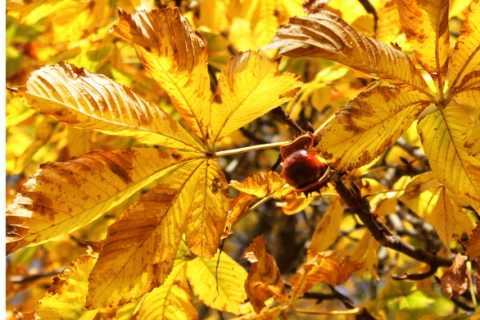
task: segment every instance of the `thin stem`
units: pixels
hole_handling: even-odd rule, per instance
[[[239,154],[252,151],[262,150],[281,147],[285,145],[290,143],[290,141],[285,141],[281,142],[278,142],[253,146],[229,150],[216,152],[213,157],[221,157]]]
[[[260,200],[250,207],[247,211],[248,212],[250,212],[256,210],[257,208],[265,203],[271,199],[273,198],[270,196],[268,197],[266,197]]]
[[[477,305],[476,296],[474,291],[474,287],[472,279],[472,265],[471,261],[467,261],[466,263],[468,279],[470,291],[470,293],[474,307],[475,306]]]
[[[315,130],[314,135],[318,135],[321,130],[327,125],[335,118],[335,114],[334,114],[331,116],[324,122]]]
[[[299,313],[317,315],[354,315],[359,314],[362,310],[362,308],[355,308],[347,310],[341,311],[327,311],[323,312],[306,310],[295,308],[297,307],[292,307],[292,310]]]

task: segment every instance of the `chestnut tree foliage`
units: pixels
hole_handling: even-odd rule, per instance
[[[7,3],[7,186],[6,191],[7,319],[282,319],[293,318],[353,319],[480,319],[480,264],[480,1],[364,0],[303,1],[299,0],[112,1],[12,0]]]

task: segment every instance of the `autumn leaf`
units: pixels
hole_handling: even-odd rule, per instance
[[[420,121],[417,128],[422,141],[423,146],[433,172],[435,172],[437,179],[444,185],[455,193],[460,194],[464,194],[469,197],[478,201],[480,198],[480,159],[470,155],[465,147],[463,138],[471,123],[469,117],[464,110],[450,105],[449,107],[427,116]],[[445,163],[451,164],[446,167]]]
[[[441,74],[444,80],[447,69],[447,60],[449,56],[449,36],[450,38],[448,19],[449,21],[449,4],[448,0],[438,0],[431,2],[427,2],[415,0],[395,0],[400,14],[400,22],[410,44],[414,50],[416,59],[425,70],[431,74]],[[443,82],[439,87],[443,87]]]
[[[258,198],[262,198],[270,196],[276,197],[280,196],[279,190],[283,188],[286,184],[285,180],[277,173],[273,171],[267,171],[265,172],[261,172],[252,176],[253,177],[248,177],[241,183],[234,180],[230,181],[230,185],[236,189],[244,193],[252,195]]]
[[[358,243],[351,257],[354,261],[358,261],[363,263],[362,267],[372,275],[375,279],[379,280],[380,278],[377,271],[378,263],[378,252],[380,248],[380,244],[372,235],[367,229],[364,234]]]
[[[209,136],[207,130],[210,124],[210,107],[211,97],[210,80],[207,68],[208,54],[206,41],[200,34],[194,31],[189,23],[180,13],[178,9],[167,8],[163,10],[141,11],[131,15],[119,9],[120,23],[114,27],[115,33],[124,39],[134,44],[139,58],[144,66],[151,74],[154,79],[167,93],[171,99],[172,103],[194,133],[205,142]]]
[[[140,300],[130,316],[132,318],[143,319],[147,318],[172,320],[173,319],[197,319],[198,315],[192,301],[186,275],[187,263],[182,261],[176,265],[162,286],[154,289],[149,293],[143,296]]]
[[[246,52],[235,55],[223,69],[215,95],[212,110],[216,110],[212,114],[212,129],[214,136],[214,141],[218,141],[227,135],[283,103],[292,99],[300,88],[299,76],[289,72],[281,74],[277,71],[279,62],[273,62],[261,53],[251,52]]]
[[[388,80],[394,83],[407,83],[421,92],[428,93],[429,90],[419,71],[415,67],[407,56],[402,51],[388,46],[384,43],[358,33],[350,26],[333,13],[326,11],[321,11],[310,14],[304,18],[296,17],[291,19],[290,23],[281,27],[270,44],[263,49],[279,49],[279,54],[294,57],[315,57],[333,60],[373,76]]]
[[[53,66],[47,66],[34,72],[24,88],[19,88],[19,93],[25,96],[28,102],[35,110],[52,116],[57,120],[79,128],[88,129],[95,129],[110,134],[129,136],[146,143],[154,144],[183,149],[196,150],[200,148],[197,142],[169,115],[149,101],[139,97],[128,88],[120,85],[102,75],[96,75],[67,63],[62,62]]]
[[[11,253],[25,246],[39,244],[82,227],[117,205],[145,186],[175,169],[184,162],[189,161],[194,155],[163,151],[145,148],[131,148],[131,149],[108,152],[94,152],[66,162],[53,162],[42,165],[23,187],[21,193],[17,194],[14,203],[7,208],[7,252]]]
[[[441,282],[442,291],[448,298],[452,298],[453,296],[457,296],[465,292],[468,288],[468,277],[466,267],[467,256],[457,254],[454,261],[452,266],[446,271],[442,277]]]
[[[306,292],[311,289],[313,285],[317,283],[326,282],[332,286],[336,286],[346,282],[353,272],[359,270],[363,267],[363,263],[352,261],[347,257],[343,256],[339,251],[327,251],[318,254],[308,262],[304,264],[297,272],[292,281],[292,288],[290,294],[290,301],[294,301]]]
[[[466,251],[467,254],[470,260],[473,261],[477,259],[480,254],[480,223],[477,223],[472,235],[469,240],[465,243]]]
[[[465,77],[476,69],[477,69],[480,62],[480,56],[478,53],[480,49],[480,28],[478,21],[480,18],[480,4],[478,0],[472,0],[467,17],[463,24],[460,36],[459,36],[449,63],[450,64],[449,85],[453,88],[458,87],[462,82]]]
[[[160,183],[127,209],[109,229],[107,238],[103,249],[100,253],[99,259],[90,277],[90,284],[87,308],[91,309],[107,305],[113,307],[127,303],[137,298],[161,284],[172,269],[174,257],[184,233],[186,237],[186,242],[192,252],[205,257],[212,257],[224,228],[227,199],[222,190],[211,190],[212,181],[216,179],[225,187],[227,186],[223,173],[214,161],[195,160],[189,163],[164,179]]]
[[[81,311],[85,304],[88,285],[88,277],[96,261],[96,254],[86,254],[81,256],[66,267],[62,274],[54,278],[53,284],[46,294],[44,298],[39,301],[36,306],[36,314],[43,319],[86,319],[93,319],[99,310]]]
[[[415,119],[429,103],[425,96],[415,91],[401,91],[397,89],[385,87],[380,87],[360,94],[357,98],[351,101],[337,113],[335,119],[323,130],[319,134],[319,143],[316,148],[334,169],[345,171],[357,168],[370,162],[383,153],[387,148],[392,146],[401,135],[405,132]]]
[[[318,224],[313,234],[309,249],[309,256],[314,255],[328,249],[329,246],[334,243],[338,235],[343,215],[344,207],[345,207],[340,197],[333,197],[329,206],[322,219]]]
[[[264,302],[271,297],[278,301],[287,301],[287,295],[285,291],[285,286],[275,260],[271,255],[266,252],[263,237],[263,236],[256,237],[250,245],[245,251],[243,255],[252,265],[248,273],[248,277],[245,283],[245,289],[251,304],[258,315],[266,306]]]
[[[243,285],[247,277],[247,274],[243,267],[236,262],[223,252],[217,251],[216,255],[209,259],[199,257],[187,262],[187,276],[191,287],[196,296],[206,305],[219,310],[236,314],[240,314],[240,308],[246,298],[246,294],[243,290],[239,290]]]

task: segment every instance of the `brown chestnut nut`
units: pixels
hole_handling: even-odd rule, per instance
[[[322,177],[328,169],[328,165],[320,160],[316,155],[316,151],[298,150],[288,156],[283,165],[282,170],[282,176],[288,184],[296,188],[304,187],[316,181]]]

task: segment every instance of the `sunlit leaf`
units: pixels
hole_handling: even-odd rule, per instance
[[[71,2],[68,0],[44,0],[34,1],[12,0],[9,4],[8,10],[8,14],[18,17],[22,23],[29,25],[33,24],[46,17],[56,11],[62,9],[67,6]]]
[[[199,245],[216,248],[224,225],[226,210],[221,210],[226,202],[221,190],[215,195],[209,190],[199,189],[199,184],[208,184],[212,178],[205,175],[209,164],[202,160],[196,160],[185,165],[169,176],[128,208],[108,230],[108,235],[103,249],[100,253],[99,259],[91,276],[87,308],[92,309],[103,306],[115,307],[129,302],[139,297],[162,283],[173,267],[173,261],[183,234],[191,229],[187,226],[195,224],[192,219],[202,220],[202,226],[197,228],[197,234],[186,233],[187,243],[197,241]],[[197,212],[201,212],[201,218],[192,216]],[[210,252],[205,250],[201,253],[206,254]]]
[[[400,17],[400,22],[410,44],[414,50],[416,59],[423,67],[427,71],[431,74],[438,74],[444,82],[447,69],[447,61],[450,49],[449,42],[450,37],[448,20],[449,20],[449,0],[422,1],[416,0],[397,0]],[[443,90],[443,81],[441,87]]]
[[[167,92],[172,102],[188,125],[201,139],[206,140],[208,136],[207,129],[210,123],[210,104],[212,95],[210,87],[210,80],[207,68],[208,59],[207,44],[203,37],[198,33],[194,31],[188,22],[180,13],[178,9],[167,8],[160,10],[154,10],[150,12],[140,11],[133,14],[129,14],[121,10],[119,11],[120,21],[114,28],[116,34],[135,45],[140,61],[162,88]]]
[[[168,173],[190,158],[193,154],[183,154],[162,151],[155,149],[134,148],[130,149],[108,152],[94,152],[66,162],[52,162],[43,164],[24,186],[21,192],[17,195],[13,204],[7,208],[7,252],[11,253],[25,246],[39,244],[82,227],[100,216],[106,211],[125,201],[128,197],[153,181]]]
[[[216,255],[209,259],[199,257],[187,262],[187,277],[195,295],[208,306],[223,311],[239,314],[240,308],[247,296],[243,289],[243,285],[247,277],[247,273],[242,266],[233,260],[224,252],[218,251]]]
[[[301,83],[298,75],[288,72],[281,75],[278,71],[278,62],[273,62],[260,52],[249,51],[244,53],[240,53],[230,60],[220,76],[219,82],[212,107],[212,129],[215,141],[219,140],[276,107],[292,99],[300,87]]]
[[[280,54],[292,57],[318,57],[333,60],[373,76],[388,80],[394,83],[406,83],[423,92],[429,92],[427,86],[420,73],[404,53],[381,42],[358,33],[336,15],[327,11],[320,11],[303,18],[298,17],[292,18],[289,24],[282,26],[270,44],[264,49],[279,49]]]
[[[106,133],[133,137],[147,143],[187,149],[198,148],[198,145],[193,138],[166,113],[150,101],[140,98],[128,88],[120,85],[102,75],[95,75],[64,62],[52,66],[47,66],[34,72],[28,81],[25,88],[20,88],[20,93],[25,95],[32,108],[43,113],[51,115],[58,120],[77,127],[87,129],[96,129]]]
[[[467,105],[474,108],[480,108],[480,71],[476,70],[470,73],[464,77],[462,82],[459,88],[454,92],[455,98],[460,100],[459,102]]]
[[[63,319],[68,320],[81,319],[93,319],[99,310],[81,311],[85,304],[88,287],[88,277],[96,261],[96,255],[85,254],[71,263],[58,277],[54,278],[53,285],[48,291],[43,299],[38,302],[36,308],[36,314],[42,319]]]
[[[480,4],[478,0],[473,0],[471,3],[467,19],[463,24],[461,34],[458,39],[451,57],[449,79],[450,87],[456,87],[461,84],[465,76],[477,68],[480,61]]]
[[[278,301],[286,301],[287,296],[284,283],[274,257],[266,252],[264,240],[262,236],[256,237],[250,245],[245,251],[243,255],[252,265],[249,270],[247,279],[245,283],[245,287],[249,300],[257,314],[261,312],[266,306],[264,302],[270,298],[274,298]]]
[[[319,133],[319,143],[317,147],[321,156],[327,160],[333,168],[344,171],[357,168],[370,162],[383,153],[386,149],[394,144],[400,136],[404,133],[419,114],[429,103],[422,94],[415,91],[401,91],[397,89],[386,87],[380,87],[361,94],[337,112],[336,117],[328,126]]]
[[[312,251],[311,254],[319,253],[327,249],[332,244],[333,244],[337,237],[339,232],[344,210],[344,205],[340,197],[333,197],[329,205],[327,210],[319,223],[316,228],[312,237],[312,241],[308,250]]]
[[[332,286],[336,286],[345,283],[352,274],[363,267],[363,263],[352,261],[347,257],[336,251],[327,251],[318,254],[308,262],[304,264],[297,272],[292,281],[292,288],[290,294],[290,301],[293,301],[312,288],[313,285],[317,283],[325,282]]]
[[[426,221],[430,223],[434,227],[443,243],[448,248],[450,247],[450,243],[452,239],[452,235],[455,229],[455,215],[460,214],[457,209],[452,202],[445,188],[439,188],[439,194],[438,199],[430,215],[426,216]]]
[[[274,194],[278,193],[279,189],[283,188],[286,183],[284,179],[277,173],[273,171],[268,171],[264,172],[261,172],[245,179],[242,183],[235,181],[231,181],[230,185],[236,189],[242,192],[253,195],[256,197],[261,198],[269,196],[273,196]]]
[[[366,230],[363,236],[358,243],[351,257],[355,261],[363,262],[363,266],[375,279],[379,280],[380,278],[377,273],[378,261],[378,251],[380,247],[380,243],[373,237],[370,231]]]
[[[197,312],[193,305],[187,280],[186,272],[187,268],[187,263],[181,262],[173,268],[171,273],[161,287],[153,289],[152,291],[141,298],[140,302],[132,313],[131,318],[140,319],[190,320],[199,318]]]
[[[438,180],[455,194],[464,194],[471,198],[478,200],[480,199],[480,159],[470,156],[464,145],[464,136],[471,124],[470,118],[461,108],[455,107],[449,107],[427,116],[420,121],[417,128],[421,138],[424,149],[429,161],[430,165]]]

